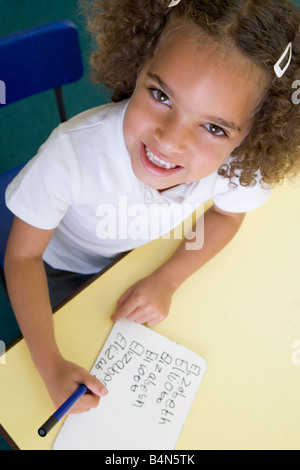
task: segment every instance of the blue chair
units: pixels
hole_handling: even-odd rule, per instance
[[[83,74],[83,67],[78,32],[74,24],[67,20],[60,20],[19,32],[0,38],[0,107],[6,106],[20,100],[47,90],[54,89],[61,123],[67,120],[62,91],[62,86],[80,79]],[[3,266],[7,240],[13,219],[13,214],[6,208],[4,196],[6,187],[24,165],[20,165],[0,175],[0,277],[3,282]]]
[[[0,79],[5,85],[5,104],[7,105],[44,91],[54,88],[61,120],[65,122],[66,116],[62,94],[62,86],[80,79],[83,74],[83,69],[78,32],[74,24],[67,20],[60,20],[19,32],[0,38]]]

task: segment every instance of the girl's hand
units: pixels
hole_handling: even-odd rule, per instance
[[[172,297],[174,292],[156,273],[142,279],[128,289],[118,302],[116,311],[111,318],[114,322],[124,318],[141,324],[145,323],[149,326],[153,326],[165,319],[168,315]]]
[[[68,414],[80,413],[88,411],[92,408],[96,408],[101,397],[107,395],[107,390],[100,381],[83,368],[62,358],[52,367],[42,373],[43,378],[51,398],[56,408],[57,408],[77,389],[80,384],[86,385],[89,391],[82,397],[78,401],[70,410]]]

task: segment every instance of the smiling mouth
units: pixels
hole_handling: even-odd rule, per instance
[[[179,168],[181,167],[177,165],[169,162],[167,162],[159,157],[155,154],[147,147],[145,145],[145,152],[148,159],[156,166],[163,169],[167,170]]]

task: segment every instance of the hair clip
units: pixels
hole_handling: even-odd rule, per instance
[[[277,77],[280,78],[282,77],[288,68],[291,62],[292,56],[292,42],[290,42],[282,55],[279,59],[274,66],[274,70]],[[288,61],[284,67],[282,68],[281,69],[281,64],[286,57],[289,52],[289,56]]]
[[[175,6],[179,4],[181,0],[171,0],[171,1],[168,6],[170,8]]]

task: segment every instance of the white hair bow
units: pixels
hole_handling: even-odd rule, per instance
[[[180,3],[181,0],[171,0],[170,4],[167,6],[170,8],[175,6]]]
[[[274,67],[275,74],[276,74],[278,78],[281,78],[284,74],[288,68],[291,62],[292,58],[292,42],[290,42],[282,55],[276,63]],[[281,67],[281,66],[283,62],[287,57],[288,54],[288,60],[285,66],[283,67]]]

